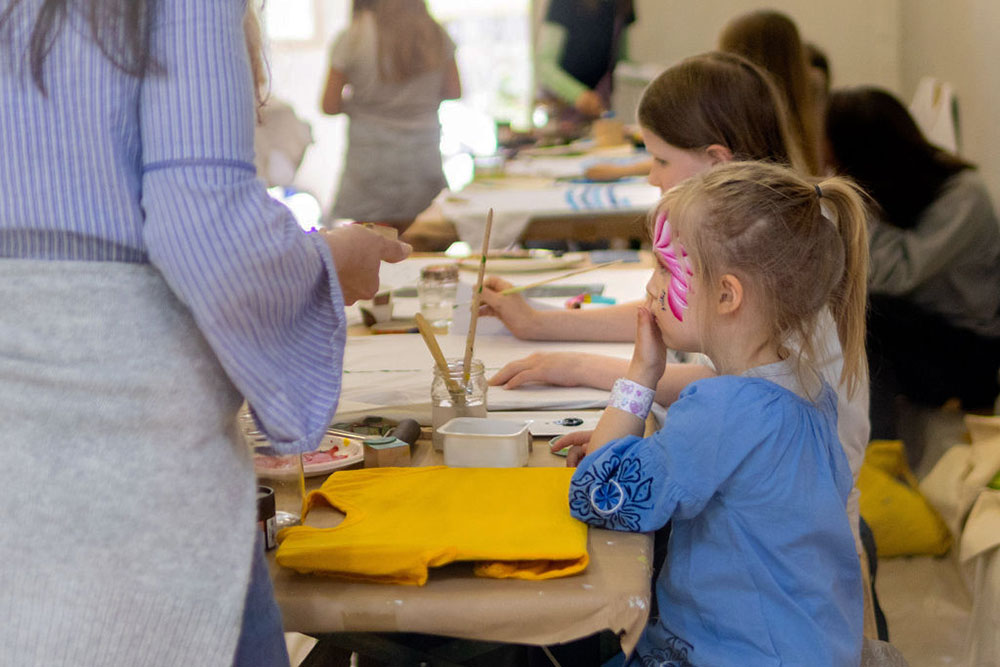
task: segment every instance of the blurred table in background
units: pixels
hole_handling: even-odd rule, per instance
[[[458,192],[443,191],[431,206],[421,214],[404,236],[420,250],[444,250],[452,241],[461,240],[480,249],[488,209],[494,208],[494,219],[490,242],[491,248],[506,248],[519,241],[593,241],[644,238],[645,213],[659,200],[659,190],[640,177],[611,182],[593,182],[583,178],[584,169],[593,164],[610,162],[620,164],[644,161],[649,155],[629,144],[607,148],[593,148],[592,143],[580,142],[576,145],[523,150],[514,159],[493,163],[484,175],[481,170],[474,181]]]

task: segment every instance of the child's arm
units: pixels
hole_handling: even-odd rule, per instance
[[[593,181],[613,181],[634,176],[648,176],[652,167],[652,160],[643,160],[643,161],[626,165],[622,165],[611,163],[600,163],[594,164],[586,168],[584,172],[584,177]]]
[[[686,392],[671,409],[670,415],[661,429],[645,438],[630,434],[603,443],[580,461],[570,483],[569,502],[571,514],[587,524],[618,530],[647,531],[658,529],[673,517],[688,519],[697,516],[752,451],[756,451],[770,429],[762,411],[774,400],[772,391],[743,393],[743,384],[725,379],[707,381]],[[615,408],[609,408],[599,424],[605,435],[595,432],[595,439],[605,439],[614,426]],[[772,461],[764,455],[766,469],[771,470]]]
[[[488,276],[484,281],[481,299],[483,305],[479,315],[498,317],[516,337],[529,340],[568,340],[614,342],[629,342],[634,340],[635,330],[633,323],[636,309],[641,302],[637,301],[598,309],[537,310],[530,306],[521,294],[501,295],[500,292],[512,286],[509,282],[495,276]]]
[[[491,386],[503,385],[507,390],[530,384],[544,384],[560,386],[584,386],[611,391],[615,379],[627,376],[629,361],[621,358],[579,353],[553,352],[549,353],[535,353],[507,364],[488,380]],[[714,371],[710,367],[693,363],[667,363],[656,387],[655,402],[666,407],[676,400],[681,390],[693,381],[714,376]]]
[[[666,348],[656,322],[646,306],[638,308],[635,349],[624,379],[655,391],[657,384],[664,374],[666,362]],[[604,412],[585,449],[588,454],[595,451],[611,441],[629,435],[642,436],[646,415],[636,415],[623,409],[609,406]]]
[[[330,67],[322,98],[321,105],[323,112],[330,115],[335,115],[343,112],[343,88],[347,83],[347,79],[345,73],[335,68]]]

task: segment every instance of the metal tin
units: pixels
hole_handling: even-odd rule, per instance
[[[265,486],[258,486],[257,491],[257,517],[258,527],[262,532],[265,548],[267,550],[273,549],[276,545],[276,511],[275,494],[272,488]]]

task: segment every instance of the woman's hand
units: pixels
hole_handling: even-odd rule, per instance
[[[579,386],[584,383],[585,378],[578,372],[587,365],[584,357],[593,355],[563,352],[554,352],[550,353],[533,353],[527,357],[510,362],[502,368],[488,381],[491,386],[503,385],[510,390],[528,384],[540,384],[562,386]]]
[[[647,306],[641,306],[638,310],[635,349],[627,372],[626,378],[647,387],[655,389],[659,380],[663,375],[666,363],[667,349],[658,326],[652,314]]]
[[[322,230],[320,233],[329,246],[336,267],[338,279],[346,306],[352,304],[359,300],[372,298],[378,292],[380,262],[385,261],[392,263],[398,262],[408,257],[412,249],[409,244],[385,238],[377,233],[366,229],[359,225],[349,225],[329,230]]]
[[[605,110],[603,102],[599,94],[592,90],[587,90],[579,94],[574,103],[574,107],[582,114],[591,118],[598,118]]]
[[[493,316],[499,318],[515,337],[522,339],[530,339],[534,336],[538,318],[538,312],[531,306],[527,302],[521,294],[503,295],[499,293],[513,286],[507,280],[494,276],[487,276],[484,280],[481,296],[480,316]]]

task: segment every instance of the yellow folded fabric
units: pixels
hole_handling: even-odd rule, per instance
[[[306,498],[306,511],[323,503],[342,511],[347,517],[335,528],[298,526],[283,530],[276,558],[279,564],[302,573],[321,573],[350,580],[418,585],[426,583],[429,568],[460,560],[477,561],[475,571],[478,576],[498,578],[543,579],[575,574],[587,568],[586,525],[570,517],[567,498],[572,468],[452,468],[440,466],[416,468],[385,468],[336,472]]]
[[[877,441],[870,442],[856,483],[861,492],[860,513],[871,528],[875,540],[877,554],[880,558],[905,555],[944,555],[951,546],[952,537],[942,518],[919,491],[918,482],[906,463],[902,441]]]

